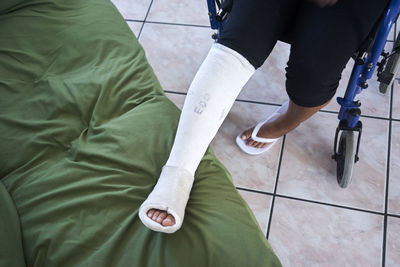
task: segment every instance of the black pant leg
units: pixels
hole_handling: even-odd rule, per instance
[[[286,76],[286,90],[292,101],[301,106],[310,107],[322,105],[333,97],[339,84],[342,72],[346,64],[377,22],[389,0],[339,0],[337,4],[330,7],[320,8],[312,3],[304,1],[299,8],[292,31],[291,50]]]
[[[299,4],[299,0],[233,0],[232,10],[229,16],[224,23],[223,29],[217,42],[226,46],[234,50],[242,55],[256,68],[260,67],[264,62],[272,50],[281,34],[285,30],[292,20]]]

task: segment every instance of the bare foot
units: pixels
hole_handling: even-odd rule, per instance
[[[281,133],[281,130],[276,128],[273,124],[268,122],[263,125],[259,130],[257,134],[257,137],[266,138],[277,138],[283,135],[283,133]],[[257,148],[264,148],[271,144],[272,143],[266,143],[254,141],[251,137],[254,127],[253,127],[244,131],[241,137],[246,143],[249,146]]]
[[[147,216],[154,221],[162,225],[163,226],[171,226],[175,224],[175,220],[173,216],[172,215],[167,213],[166,211],[154,209],[150,209],[147,213]]]

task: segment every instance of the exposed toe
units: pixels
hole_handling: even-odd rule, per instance
[[[173,216],[168,214],[166,211],[154,209],[152,209],[147,212],[147,216],[154,221],[164,226],[171,226],[175,224],[175,220]]]
[[[269,143],[257,142],[251,139],[249,139],[246,143],[246,145],[252,147],[261,149],[266,147],[270,144]]]
[[[154,213],[152,218],[150,218],[154,221],[156,221],[158,216],[159,216],[160,212],[159,210],[156,210],[155,213]]]
[[[247,146],[252,146],[254,142],[252,139],[249,139],[246,143]]]
[[[162,211],[159,215],[156,221],[161,224],[161,223],[167,216],[168,215],[166,211]]]
[[[150,218],[152,218],[153,215],[155,210],[154,209],[150,209],[147,213],[147,216]]]
[[[245,130],[242,134],[241,138],[243,139],[241,140],[246,140],[250,138],[253,130],[255,128],[250,128],[252,129]]]
[[[175,224],[175,220],[173,216],[169,214],[163,221],[161,224],[164,226],[171,226]]]

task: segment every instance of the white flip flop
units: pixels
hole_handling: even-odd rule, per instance
[[[247,139],[243,141],[241,137],[244,131],[239,134],[236,138],[236,142],[240,149],[244,152],[251,155],[258,155],[263,153],[270,149],[280,138],[272,138],[274,139],[266,138],[262,138],[257,136],[258,132],[263,125],[274,118],[287,111],[289,103],[289,101],[284,102],[282,106],[273,113],[266,119],[258,123],[255,127],[250,138],[257,142],[270,143],[269,145],[263,148],[257,148],[249,146],[246,143]]]

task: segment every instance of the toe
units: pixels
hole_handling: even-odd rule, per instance
[[[154,221],[156,221],[157,217],[159,216],[160,212],[159,210],[156,210],[154,213],[152,218],[150,218]]]
[[[173,216],[169,214],[163,221],[162,224],[164,226],[171,226],[175,224],[175,220]]]
[[[255,141],[251,139],[249,139],[246,143],[247,146],[253,146],[253,145]]]
[[[250,145],[253,147],[257,147],[258,143],[259,142],[253,141],[254,142]]]
[[[159,216],[158,216],[156,221],[161,224],[161,223],[167,216],[168,215],[166,211],[161,211],[163,212],[160,212]]]
[[[150,218],[152,218],[153,215],[155,210],[154,209],[150,209],[147,213],[147,216]]]
[[[261,148],[262,148],[264,143],[258,143],[256,147],[260,149]]]
[[[259,143],[255,141],[252,141],[250,146],[254,147],[255,149]]]
[[[255,128],[251,128],[247,130],[246,130],[242,133],[242,137],[241,135],[242,140],[246,140],[250,138],[253,130]]]

